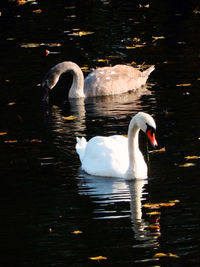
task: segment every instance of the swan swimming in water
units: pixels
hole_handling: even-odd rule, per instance
[[[73,76],[73,80],[68,96],[70,98],[81,98],[101,96],[115,95],[124,93],[129,91],[138,89],[145,84],[151,72],[154,70],[154,66],[149,67],[149,68],[142,72],[135,68],[131,66],[123,65],[116,65],[112,67],[107,67],[97,68],[87,76],[84,81],[84,76],[82,71],[78,65],[74,63],[69,61],[65,61],[54,66],[50,70],[44,77],[42,82],[42,86],[45,90],[43,102],[47,99],[50,91],[57,83],[61,75],[66,72],[71,72]]]
[[[140,129],[147,134],[150,141],[153,146],[157,146],[157,142],[155,137],[155,133],[156,125],[154,120],[149,114],[142,112],[138,112],[131,120],[129,124],[128,133],[128,138],[120,135],[115,135],[107,137],[98,136],[94,137],[87,142],[84,137],[80,138],[77,137],[76,151],[78,154],[81,162],[81,166],[83,170],[87,173],[91,175],[113,177],[123,177],[126,179],[131,179],[140,178],[142,179],[147,178],[147,166],[145,162],[144,158],[139,148],[138,139]]]

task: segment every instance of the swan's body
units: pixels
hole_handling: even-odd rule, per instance
[[[82,71],[77,64],[69,61],[65,61],[54,66],[50,70],[45,76],[42,83],[42,86],[47,89],[46,97],[48,96],[48,92],[55,86],[59,79],[62,74],[66,72],[71,72],[73,76],[73,82],[68,94],[69,98],[91,97],[113,95],[121,94],[129,91],[138,89],[145,84],[150,74],[154,70],[154,66],[152,66],[146,70],[142,72],[135,68],[131,66],[123,65],[116,65],[113,67],[106,67],[98,68],[92,72],[87,76],[85,80]]]
[[[107,137],[102,137],[100,136],[94,137],[87,142],[83,136],[81,139],[77,138],[76,150],[79,155],[80,160],[82,169],[89,174],[98,176],[119,177],[123,177],[127,179],[142,178],[147,178],[147,166],[138,145],[138,137],[140,129],[147,133],[147,134],[153,146],[157,145],[155,137],[155,130],[156,126],[154,121],[152,117],[148,114],[140,112],[134,116],[130,122],[128,132],[128,138],[119,135],[115,135]]]

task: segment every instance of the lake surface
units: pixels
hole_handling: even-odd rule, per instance
[[[200,179],[200,110],[199,35],[200,7],[198,1],[102,1],[98,0],[72,1],[38,1],[5,1],[0,4],[0,55],[1,59],[0,70],[1,113],[0,120],[0,215],[0,266],[90,266],[99,264],[118,266],[200,266],[199,242],[200,206]],[[142,132],[140,136],[140,146],[149,167],[149,180],[128,182],[119,178],[94,177],[86,174],[80,168],[80,162],[75,150],[75,136],[83,136],[87,139],[97,135],[127,134],[129,120],[139,111],[146,111],[155,118],[157,126],[156,136],[159,146],[155,152]],[[120,63],[138,66],[156,65],[156,69],[150,76],[144,95],[125,94],[121,96],[74,101],[68,101],[66,87],[70,88],[71,76],[66,74],[52,92],[49,106],[43,106],[41,102],[41,89],[39,85],[45,73],[56,64],[69,59],[84,68],[85,77],[92,68]],[[73,120],[65,120],[70,115],[75,116]],[[51,53],[47,56],[45,50]]]

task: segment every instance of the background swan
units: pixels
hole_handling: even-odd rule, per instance
[[[54,66],[50,70],[45,76],[42,82],[42,86],[45,90],[44,100],[46,100],[48,96],[50,90],[55,86],[58,81],[61,74],[67,72],[71,72],[73,76],[73,82],[68,94],[69,98],[92,97],[98,96],[115,95],[124,93],[132,90],[136,90],[146,83],[149,75],[154,70],[154,66],[149,67],[148,69],[142,72],[135,68],[131,66],[123,65],[116,65],[113,67],[106,67],[98,68],[88,75],[84,82],[84,76],[82,71],[77,64],[69,61],[65,61]]]
[[[127,179],[142,178],[147,178],[147,166],[144,160],[144,158],[139,148],[138,139],[140,129],[146,133],[153,146],[157,146],[157,142],[155,138],[155,133],[156,125],[154,120],[148,113],[140,112],[131,119],[128,130],[128,138],[120,135],[115,135],[107,137],[103,137],[99,136],[94,137],[87,142],[85,138],[77,138],[76,151],[78,154],[82,165],[81,166],[84,171],[89,174],[98,176],[119,177],[123,177]]]

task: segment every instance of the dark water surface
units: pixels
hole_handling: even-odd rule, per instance
[[[0,105],[0,174],[0,266],[91,266],[95,265],[132,266],[200,266],[199,258],[200,192],[199,182],[200,164],[200,84],[199,61],[200,55],[199,44],[200,6],[198,1],[103,1],[98,0],[72,1],[48,1],[28,1],[18,5],[16,1],[2,1],[0,5],[0,59],[0,90],[1,94]],[[145,181],[137,181],[127,182],[122,179],[92,177],[81,171],[78,157],[75,152],[75,136],[84,136],[88,139],[96,135],[126,134],[129,121],[138,111],[144,111],[153,115],[157,124],[157,137],[159,148],[165,148],[165,152],[153,152],[142,132],[140,138],[141,148],[149,164],[149,179]],[[117,63],[156,64],[156,70],[151,74],[148,85],[148,94],[142,96],[129,94],[116,97],[99,98],[68,102],[67,97],[66,85],[70,86],[71,76],[66,74],[52,94],[51,104],[47,107],[41,106],[41,89],[38,85],[46,72],[55,64],[65,60],[71,60],[90,69],[98,66],[113,65]],[[145,203],[166,203],[161,207],[146,207]],[[106,259],[96,261],[89,258],[103,255]],[[77,117],[73,120],[67,120],[63,118],[72,115]],[[45,57],[45,49],[53,52]],[[158,253],[165,253],[165,257],[159,258]]]

